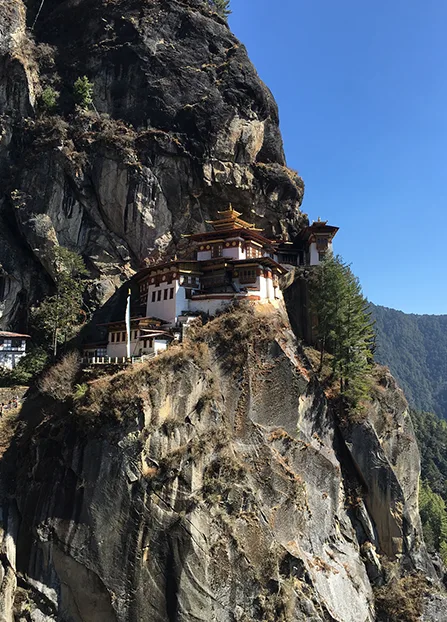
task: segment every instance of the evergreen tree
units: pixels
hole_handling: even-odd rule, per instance
[[[43,91],[40,97],[40,102],[43,109],[47,112],[51,113],[56,109],[60,95],[60,93],[51,87],[46,87]]]
[[[82,77],[78,77],[74,84],[73,89],[75,100],[76,102],[81,108],[86,109],[93,104],[93,94],[94,84],[88,80],[87,75]]]
[[[311,309],[314,322],[313,330],[320,352],[320,372],[323,366],[325,353],[332,353],[332,376],[339,381],[341,394],[345,405],[355,409],[368,394],[369,384],[368,377],[374,349],[374,332],[367,301],[363,295],[359,281],[353,274],[349,266],[344,263],[340,257],[329,254],[313,271],[310,281],[310,291]]]
[[[447,564],[447,520],[446,505],[444,501],[440,496],[433,492],[428,483],[422,483],[420,487],[419,503],[419,507],[425,542],[429,551],[435,551],[439,552],[444,563]]]
[[[53,356],[57,355],[58,344],[64,343],[77,333],[82,322],[82,315],[84,283],[82,277],[87,274],[84,262],[77,254],[62,247],[56,247],[54,251],[53,264],[56,293],[49,297],[45,298],[38,308],[34,309],[32,313],[34,325],[43,336],[46,343],[51,345]]]
[[[208,0],[208,3],[212,9],[213,9],[220,15],[226,19],[231,13],[230,6],[230,0]]]

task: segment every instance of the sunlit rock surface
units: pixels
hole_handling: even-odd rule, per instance
[[[21,611],[22,600],[49,620],[85,621],[247,621],[256,620],[364,622],[376,620],[372,584],[380,584],[382,555],[397,565],[435,577],[422,542],[419,519],[415,511],[419,457],[401,393],[391,379],[381,378],[368,416],[358,423],[339,422],[284,314],[267,309],[261,313],[241,310],[222,316],[190,335],[190,341],[143,366],[92,382],[89,394],[71,407],[37,403],[41,414],[36,418],[34,401],[26,402],[21,417],[29,423],[19,425],[2,459],[5,498],[4,523],[10,534],[3,563],[6,589],[2,607]],[[8,575],[9,566],[17,568],[20,586],[15,590],[15,575]],[[405,433],[406,444],[394,441]]]

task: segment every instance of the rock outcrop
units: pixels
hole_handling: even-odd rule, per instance
[[[239,308],[191,330],[185,343],[140,366],[90,381],[87,393],[61,403],[31,392],[19,413],[9,410],[0,420],[0,622],[305,622],[371,622],[381,620],[380,603],[387,600],[385,577],[407,572],[424,622],[442,620],[443,596],[426,587],[438,581],[423,544],[417,508],[419,457],[404,398],[388,373],[378,371],[374,397],[364,417],[343,420],[312,369],[310,354],[295,337],[303,328],[303,292],[298,289],[288,297],[291,326],[285,312]],[[0,326],[25,329],[30,305],[52,289],[52,247],[60,244],[83,255],[92,278],[91,300],[105,301],[144,261],[183,250],[182,233],[199,230],[230,202],[271,235],[293,236],[306,218],[300,211],[304,185],[296,173],[286,168],[275,102],[225,22],[201,0],[7,0],[0,10]],[[72,84],[84,74],[93,84],[93,107],[77,107]],[[49,101],[59,92],[55,108]]]
[[[425,551],[417,512],[418,452],[402,393],[386,373],[378,374],[376,393],[367,416],[357,421],[339,421],[284,315],[266,309],[256,314],[242,307],[192,331],[186,343],[141,366],[92,382],[88,394],[69,408],[55,404],[26,403],[14,436],[2,460],[2,481],[11,483],[4,495],[3,620],[30,620],[77,622],[255,621],[372,622],[376,618],[373,587],[383,582],[382,562],[435,578]],[[435,620],[445,601],[435,596],[426,603],[427,620]]]
[[[241,43],[231,33],[226,23],[201,0],[115,0],[45,1],[38,13],[41,2],[14,0],[0,7],[0,180],[0,277],[8,281],[8,297],[0,302],[0,326],[7,326],[52,284],[48,259],[53,245],[60,244],[83,255],[97,283],[95,296],[102,302],[147,258],[178,247],[183,233],[198,230],[230,202],[270,233],[287,235],[295,231],[304,217],[299,210],[303,193],[302,179],[286,167],[278,124],[277,107],[269,90],[259,79]],[[85,74],[94,85],[94,107],[87,111],[74,107],[73,82]],[[55,110],[45,110],[41,95],[46,88],[61,93]],[[25,29],[25,19],[33,28],[31,36]]]

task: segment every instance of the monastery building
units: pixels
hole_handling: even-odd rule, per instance
[[[130,344],[130,356],[154,355],[165,348],[178,334],[179,328],[193,316],[203,313],[211,316],[230,303],[243,300],[276,304],[283,299],[279,282],[281,277],[296,265],[317,265],[328,251],[332,251],[332,240],[339,229],[319,220],[303,230],[293,243],[271,240],[252,224],[242,219],[242,215],[231,207],[220,213],[217,220],[208,222],[210,231],[189,235],[193,248],[190,258],[172,260],[152,265],[140,271],[132,279],[138,285],[141,316],[127,321],[130,333],[128,340],[125,320],[107,324],[108,336],[107,343],[84,348],[84,355],[91,358],[105,356],[115,360],[124,359]]]

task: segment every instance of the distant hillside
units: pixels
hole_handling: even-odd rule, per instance
[[[400,311],[380,306],[371,305],[376,324],[377,336],[377,346],[376,359],[379,363],[387,365],[398,380],[412,406],[418,410],[434,412],[447,420],[447,315],[424,315],[406,314]]]

